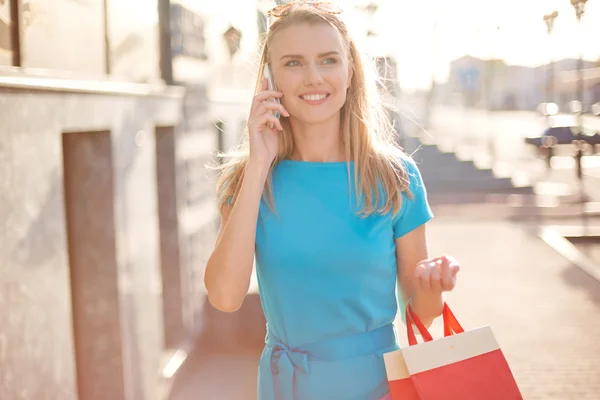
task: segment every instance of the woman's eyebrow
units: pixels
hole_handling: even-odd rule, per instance
[[[319,59],[320,58],[332,55],[339,55],[340,53],[339,51],[335,50],[333,51],[329,51],[324,53],[318,54]],[[302,59],[305,57],[301,55],[290,54],[292,55],[285,55],[281,57],[281,59],[288,58],[293,58]]]

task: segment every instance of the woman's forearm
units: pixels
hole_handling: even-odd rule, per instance
[[[245,168],[243,180],[240,191],[218,241],[207,263],[204,280],[208,293],[209,300],[213,306],[222,311],[229,312],[236,311],[240,307],[249,288],[253,266],[255,250],[256,228],[261,199],[270,166],[257,163],[248,163]]]
[[[424,292],[416,291],[410,300],[412,309],[426,327],[431,326],[433,320],[442,314],[444,302],[443,293],[441,292],[437,293],[433,292]]]

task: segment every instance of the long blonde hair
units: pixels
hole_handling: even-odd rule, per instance
[[[396,136],[383,104],[381,89],[377,87],[375,69],[367,64],[367,58],[361,55],[346,26],[337,16],[310,7],[296,10],[276,20],[271,26],[264,41],[255,92],[260,93],[263,80],[262,70],[269,61],[269,44],[278,32],[292,25],[326,23],[337,30],[345,46],[353,72],[345,103],[341,110],[341,120],[342,138],[346,160],[354,162],[354,185],[357,199],[363,199],[359,215],[367,216],[375,212],[385,214],[392,211],[394,215],[401,209],[402,192],[406,191],[410,197],[408,177],[402,162],[402,151],[396,143]],[[233,204],[239,193],[249,155],[249,135],[246,127],[240,147],[228,153],[220,155],[225,160],[216,167],[220,170],[217,182],[217,199],[220,206],[229,203]],[[294,148],[293,138],[289,122],[285,119],[281,119],[283,130],[279,138],[279,151],[271,167],[263,196],[270,208],[275,209],[271,180],[271,175],[274,165],[281,160],[290,158]]]

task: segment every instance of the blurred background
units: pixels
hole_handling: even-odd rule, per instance
[[[203,283],[204,266],[213,246],[219,222],[214,190],[214,171],[205,167],[237,142],[247,119],[267,10],[286,1],[252,0],[0,0],[0,400],[119,400],[256,399],[256,365],[264,342],[264,322],[255,280],[241,310],[230,314],[219,313],[208,304]],[[491,324],[526,399],[600,399],[600,253],[600,0],[338,0],[344,18],[356,40],[377,64],[398,134],[398,142],[419,164],[436,217],[429,229],[431,254],[453,253],[463,264],[459,286],[448,298],[465,328]],[[399,340],[405,344],[404,326],[398,321]]]

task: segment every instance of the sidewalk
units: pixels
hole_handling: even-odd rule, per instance
[[[441,214],[431,223],[429,231],[431,255],[446,253],[454,255],[462,264],[458,287],[448,298],[449,303],[466,329],[491,324],[526,399],[531,400],[599,399],[600,391],[600,306],[600,283],[571,264],[529,231],[526,226],[495,218],[473,220]],[[261,348],[241,352],[211,354],[205,346],[200,345],[184,365],[175,382],[171,400],[255,400],[256,365]],[[406,344],[404,326],[397,322],[400,344]],[[441,328],[434,324],[434,336],[440,336]]]
[[[526,229],[507,222],[487,221],[459,225],[456,221],[439,219],[430,231],[432,254],[447,252],[455,255],[462,263],[461,279],[456,291],[448,297],[453,309],[467,328],[488,324],[492,326],[526,399],[598,399],[600,392],[600,344],[597,339],[600,334],[600,284],[564,259],[542,241],[529,233]]]

